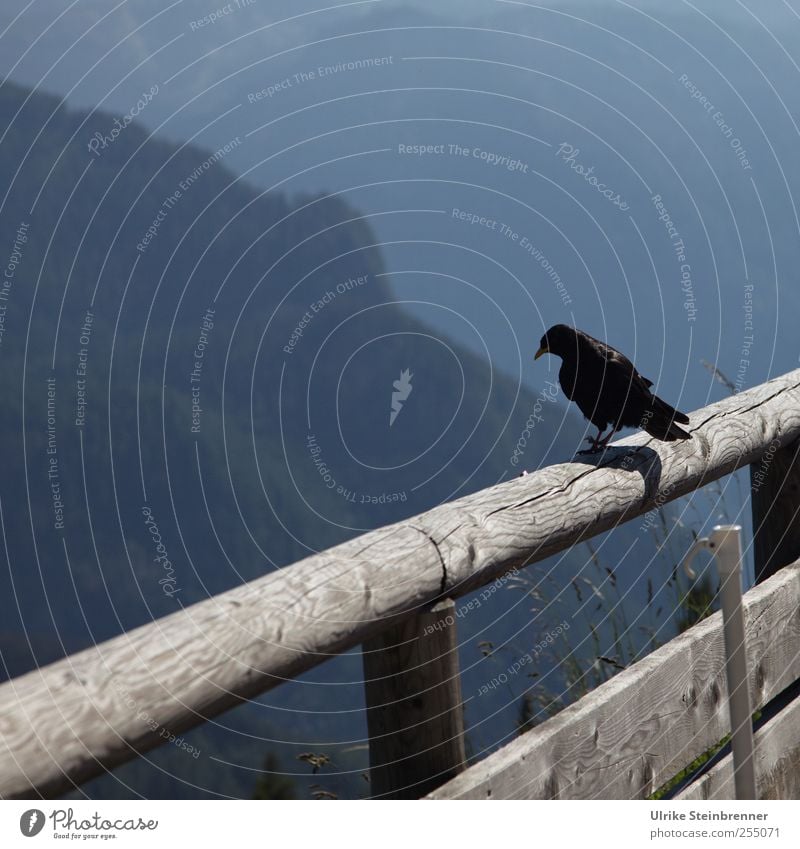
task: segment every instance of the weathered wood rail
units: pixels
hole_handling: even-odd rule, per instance
[[[757,782],[759,787],[759,797],[765,799],[800,799],[800,698],[795,697],[776,715],[755,732],[755,744],[754,757]],[[681,800],[732,799],[734,790],[734,779],[732,759],[730,753],[707,773],[692,783],[675,797]]]
[[[616,442],[604,455],[553,466],[455,501],[395,525],[376,530],[269,575],[0,685],[0,798],[58,794],[163,742],[162,730],[177,734],[362,642],[386,654],[383,677],[403,676],[393,646],[379,639],[381,632],[414,633],[408,621],[429,610],[433,604],[471,592],[514,567],[531,564],[745,466],[762,469],[765,451],[781,459],[781,468],[792,466],[800,433],[800,369],[691,414],[692,441],[661,444],[642,434]],[[428,700],[436,714],[414,720],[426,733],[446,714],[448,728],[459,728],[453,712],[461,706],[457,676],[449,675],[449,696],[440,677],[453,656],[417,664],[416,687],[436,694]],[[800,546],[793,487],[771,488],[780,510],[760,509],[756,533],[781,542],[781,559]],[[609,762],[602,777],[612,793],[635,795],[667,773],[679,756],[664,746],[657,757],[641,756],[630,780],[612,776]],[[786,678],[780,663],[800,677],[789,646],[779,643],[756,668],[756,692],[775,693]],[[416,780],[420,758],[430,758],[431,743],[406,757],[408,771],[392,770],[394,786],[381,795],[417,795],[430,788]],[[565,795],[570,782],[552,762],[547,772],[529,767],[544,780],[520,779],[519,786],[540,787],[544,795]],[[714,623],[701,625],[705,643],[688,636],[699,670],[706,659],[720,659]],[[797,615],[791,613],[793,570],[780,570],[771,580],[779,581],[787,635],[796,627]],[[678,710],[707,714],[723,734],[722,708],[704,707],[698,690],[680,708],[672,692],[663,696]],[[441,781],[460,768],[458,745],[444,745],[445,761],[436,773]],[[432,795],[452,795],[474,777],[477,764]],[[653,665],[652,655],[629,670],[637,682]],[[633,721],[622,700],[616,722]],[[585,727],[580,731],[599,743],[601,730]],[[392,714],[370,701],[372,716]],[[608,692],[619,686],[623,673],[604,686]],[[677,679],[691,693],[685,669]],[[717,682],[716,702],[721,703],[724,685]],[[766,480],[774,476],[773,463],[763,471]],[[555,771],[559,794],[548,781]],[[368,686],[368,695],[386,690]],[[505,756],[506,748],[485,761]],[[546,724],[564,722],[561,714]]]
[[[721,741],[729,731],[722,613],[716,613],[628,668],[539,727],[529,731],[432,793],[430,798],[646,798],[700,754]],[[762,707],[800,677],[800,563],[794,563],[743,596],[750,689],[755,707]],[[795,727],[794,746],[800,756],[800,729]],[[732,780],[732,767],[726,767],[725,780]],[[726,796],[732,798],[732,782]]]

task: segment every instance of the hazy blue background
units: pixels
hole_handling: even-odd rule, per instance
[[[586,425],[563,401],[535,403],[558,362],[531,359],[543,330],[555,322],[573,323],[628,353],[666,399],[689,412],[727,394],[702,361],[714,364],[741,390],[798,366],[798,185],[800,10],[797,3],[673,3],[376,2],[110,3],[5,3],[0,10],[2,253],[11,258],[20,221],[31,224],[8,305],[3,341],[7,477],[0,485],[5,551],[2,652],[8,676],[173,610],[347,538],[532,468],[571,458]],[[732,478],[712,492],[680,502],[657,533],[634,522],[601,539],[596,562],[585,547],[528,570],[540,599],[504,588],[460,625],[466,697],[568,617],[578,657],[587,668],[620,647],[611,620],[579,598],[571,580],[590,580],[606,606],[630,617],[631,655],[650,647],[649,627],[674,634],[675,587],[666,583],[691,536],[721,517],[747,521],[746,480]],[[344,796],[367,795],[360,657],[353,653],[188,735],[203,751],[197,760],[169,746],[83,789],[96,795],[250,795],[268,754],[275,772],[295,773],[298,796],[317,783]],[[466,704],[471,752],[477,756],[513,735],[528,680]],[[57,434],[67,510],[66,530],[54,529],[47,478],[45,377],[58,377]],[[90,305],[94,312],[87,425],[80,433],[71,420],[79,330]],[[213,303],[216,310],[202,381],[202,433],[190,432],[190,374],[203,315]],[[182,595],[165,597],[140,512],[151,506],[180,577]],[[326,489],[306,445],[314,433],[333,479],[350,493],[405,495],[385,504],[355,503]],[[283,350],[310,305],[347,279],[364,275],[368,282],[331,300],[310,322],[292,354]],[[136,247],[177,185],[201,168],[143,252]],[[551,692],[572,694],[564,657],[550,657],[539,671]],[[413,390],[390,428],[392,383],[410,368]],[[621,198],[615,206],[568,164],[561,148]],[[298,752],[329,751],[336,765],[313,777]],[[539,415],[518,466],[510,458],[533,410]],[[157,87],[156,93],[112,142],[114,123]],[[444,145],[443,154],[405,155],[399,145]],[[457,219],[455,209],[497,222],[493,229]],[[515,170],[489,164],[476,150],[519,162]],[[659,196],[675,227],[669,233],[653,197]],[[93,154],[87,145],[96,133],[110,140]],[[345,64],[378,58],[380,65],[347,69]],[[504,648],[486,657],[480,639]],[[592,625],[609,645],[591,644]],[[207,157],[234,143],[213,165]]]

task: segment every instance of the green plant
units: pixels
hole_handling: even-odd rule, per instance
[[[288,776],[281,773],[279,759],[273,752],[267,752],[262,766],[263,772],[257,779],[252,798],[259,800],[291,800],[296,798],[294,781]]]

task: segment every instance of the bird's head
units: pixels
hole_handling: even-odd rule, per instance
[[[549,353],[562,357],[570,351],[575,351],[578,343],[577,336],[575,329],[563,324],[557,324],[550,328],[543,336],[540,341],[540,346],[535,355],[534,359],[538,359],[542,354]]]

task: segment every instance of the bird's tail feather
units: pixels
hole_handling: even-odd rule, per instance
[[[650,410],[646,413],[642,423],[643,429],[650,435],[667,442],[690,439],[691,434],[682,429],[676,422],[684,424],[689,424],[689,417],[675,409],[653,394]]]
[[[691,434],[679,427],[672,418],[664,417],[659,415],[655,415],[646,421],[644,428],[647,433],[661,440],[669,442],[679,440],[691,439]]]
[[[681,428],[676,423],[672,422],[663,439],[668,442],[679,440],[692,439],[691,434]]]
[[[658,397],[654,395],[652,408],[655,413],[666,418],[671,419],[682,424],[689,424],[690,420],[688,416],[678,411]]]

